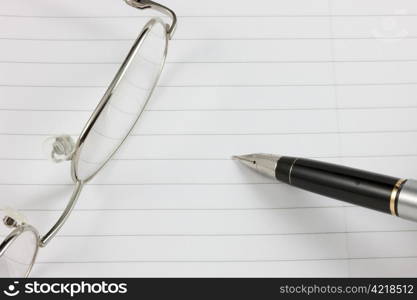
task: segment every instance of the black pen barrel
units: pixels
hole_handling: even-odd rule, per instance
[[[402,188],[406,180],[339,165],[307,159],[283,156],[278,160],[275,171],[276,177],[279,180],[302,189],[325,196],[394,215],[398,215],[398,198]]]

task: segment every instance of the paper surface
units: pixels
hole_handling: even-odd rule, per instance
[[[223,2],[172,0],[163,2],[178,14],[178,29],[169,46],[169,54],[162,78],[145,114],[118,154],[84,190],[74,212],[60,233],[39,255],[33,276],[360,276],[417,276],[417,224],[285,186],[254,173],[230,159],[231,155],[259,152],[315,158],[405,178],[417,178],[417,3],[411,0],[273,1],[228,0]],[[56,165],[45,159],[41,145],[48,136],[65,133],[77,136],[114,75],[136,36],[153,12],[135,10],[118,0],[52,1],[6,0],[0,6],[0,204],[20,209],[43,234],[49,229],[68,201],[72,189],[68,162]]]

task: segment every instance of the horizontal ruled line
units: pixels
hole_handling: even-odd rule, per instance
[[[335,18],[350,18],[389,17],[416,17],[417,14],[413,13],[400,13],[396,14],[276,14],[256,15],[258,14],[251,15],[247,14],[243,15],[232,15],[234,14],[226,15],[177,15],[177,18]],[[2,14],[0,17],[9,18],[28,18],[51,19],[113,19],[134,18],[132,19],[141,18],[151,18],[157,15],[144,15],[140,14],[136,15],[108,15],[86,16],[68,16],[46,15],[26,15],[6,14]],[[162,16],[160,18],[166,18],[168,17]]]
[[[364,257],[352,258],[348,257],[332,258],[306,259],[259,259],[237,260],[171,260],[124,260],[90,261],[39,261],[35,263],[40,264],[104,264],[108,263],[115,264],[119,263],[123,264],[138,263],[255,263],[288,262],[296,262],[300,261],[304,262],[327,261],[343,261],[366,260],[372,260],[395,259],[416,259],[417,256],[400,256],[378,257],[373,257]]]
[[[227,211],[260,211],[283,210],[290,210],[331,209],[346,207],[356,207],[352,205],[347,205],[343,206],[339,205],[334,205],[332,206],[313,206],[285,207],[268,207],[246,208],[122,208],[114,209],[110,208],[90,209],[73,209],[73,211],[82,212],[123,212],[134,211],[157,212],[162,212],[164,211],[169,212],[173,211],[178,212],[194,212],[209,211],[213,212],[220,211],[220,212]],[[20,208],[19,211],[24,212],[62,212],[63,208],[59,209],[30,209]]]
[[[256,61],[240,60],[242,61],[234,60],[204,61],[167,61],[166,64],[319,64],[342,63],[394,63],[399,62],[403,63],[412,62],[417,62],[417,59],[372,59],[374,60],[366,59],[350,59],[344,60],[340,59],[333,59],[331,60],[277,60],[261,61],[263,60]],[[52,61],[0,61],[0,64],[24,64],[67,65],[118,65],[122,63],[122,61],[117,61],[88,62],[76,61],[72,62]]]
[[[288,132],[266,133],[262,132],[246,133],[174,133],[168,134],[164,133],[152,134],[132,134],[129,136],[254,136],[258,135],[265,136],[293,135],[328,135],[347,134],[345,135],[354,134],[365,134],[398,133],[417,133],[417,130],[411,129],[409,130],[386,130],[364,131],[339,131],[317,132]],[[54,134],[48,133],[14,133],[0,132],[0,136],[49,136]],[[77,136],[80,134],[68,134],[73,136]]]
[[[411,81],[413,82],[385,82],[377,83],[379,82],[349,83],[304,83],[282,84],[256,84],[258,85],[245,84],[214,85],[206,84],[208,85],[159,85],[156,87],[163,88],[245,88],[249,88],[260,87],[264,88],[283,87],[321,87],[344,86],[396,86],[413,85],[417,85],[417,82]],[[105,88],[109,85],[44,85],[22,84],[16,84],[0,83],[0,87],[17,87],[40,88]]]
[[[350,231],[316,232],[306,232],[284,233],[222,233],[187,234],[100,234],[94,235],[91,234],[87,235],[65,235],[59,234],[55,237],[60,238],[94,238],[117,237],[180,237],[253,237],[266,236],[264,237],[273,236],[271,237],[280,236],[295,236],[304,235],[308,236],[315,235],[328,235],[351,234],[358,234],[381,233],[417,233],[417,230],[376,230],[372,231],[368,230],[362,231]]]
[[[245,41],[288,40],[390,40],[417,39],[417,36],[403,36],[399,37],[393,36],[380,37],[374,36],[331,36],[327,37],[246,37],[202,38],[172,38],[172,40],[187,41]],[[133,43],[134,39],[128,38],[39,38],[17,37],[0,37],[0,40],[8,40],[31,41],[41,41],[60,42],[64,41],[79,42],[107,42],[111,41],[118,42],[122,42],[129,41]]]
[[[329,235],[352,234],[392,233],[417,233],[417,230],[366,230],[362,231],[351,231],[307,232],[281,233],[205,233],[189,234],[185,233],[177,234],[147,234],[149,233],[141,234],[88,234],[82,235],[74,234],[59,234],[55,237],[64,239],[69,238],[110,238],[114,237],[131,238],[145,238],[149,237],[162,238],[183,237],[187,237],[191,238],[196,237],[205,237],[209,238],[216,237],[262,237],[291,236],[312,236]],[[0,237],[5,237],[0,235]]]
[[[233,161],[233,158],[112,158],[112,161]],[[347,158],[385,158],[408,157],[417,157],[417,153],[413,154],[392,154],[370,155],[351,155],[319,156],[305,156],[305,158],[314,159],[333,159],[342,158],[340,159]],[[0,157],[0,161],[47,161],[50,159],[42,158],[12,158]]]
[[[416,109],[417,105],[405,105],[403,106],[381,106],[345,107],[341,106],[323,107],[293,107],[271,108],[249,108],[245,109],[233,108],[218,109],[214,108],[200,109],[168,109],[145,109],[145,111],[154,112],[227,112],[266,111],[335,111],[335,110],[339,111],[364,110],[383,110],[412,109]],[[92,112],[94,109],[55,109],[51,108],[45,109],[13,108],[1,108],[0,106],[0,111],[21,112]]]
[[[222,182],[215,183],[209,182],[202,182],[198,183],[192,182],[183,183],[167,182],[163,183],[161,182],[159,183],[104,183],[106,184],[90,183],[87,185],[92,186],[226,186],[231,185],[231,186],[235,185],[239,186],[244,185],[278,185],[282,183],[276,182],[247,182],[243,183],[229,182],[230,183]],[[1,183],[0,181],[0,186],[73,186],[73,183]]]

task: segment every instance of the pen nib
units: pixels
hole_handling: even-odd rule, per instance
[[[260,154],[250,154],[233,156],[232,159],[237,160],[252,169],[254,169],[266,175],[275,177],[275,170],[276,164],[280,157],[276,155],[267,154],[263,154],[259,153]]]
[[[237,160],[249,167],[254,169],[258,168],[256,166],[257,162],[256,158],[254,154],[249,154],[245,155],[241,155],[233,156],[232,159]]]
[[[244,161],[254,164],[256,164],[256,161],[254,157],[252,156],[254,155],[235,155],[237,156],[232,156],[232,159],[235,160]]]

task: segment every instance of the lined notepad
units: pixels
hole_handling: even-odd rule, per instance
[[[86,188],[67,224],[47,248],[41,250],[32,276],[417,276],[417,224],[298,190],[260,176],[231,160],[231,155],[255,152],[263,152],[315,158],[401,177],[417,178],[417,2],[410,0],[308,0],[274,1],[227,0],[223,2],[172,0],[163,2],[179,14],[178,30],[170,44],[167,62],[161,80],[145,114],[118,154]],[[3,0],[0,6],[0,204],[19,208],[43,234],[53,224],[68,200],[72,189],[68,162],[56,165],[46,159],[42,151],[43,141],[49,136],[65,133],[77,136],[114,75],[136,36],[152,12],[134,10],[120,0],[56,1]]]

